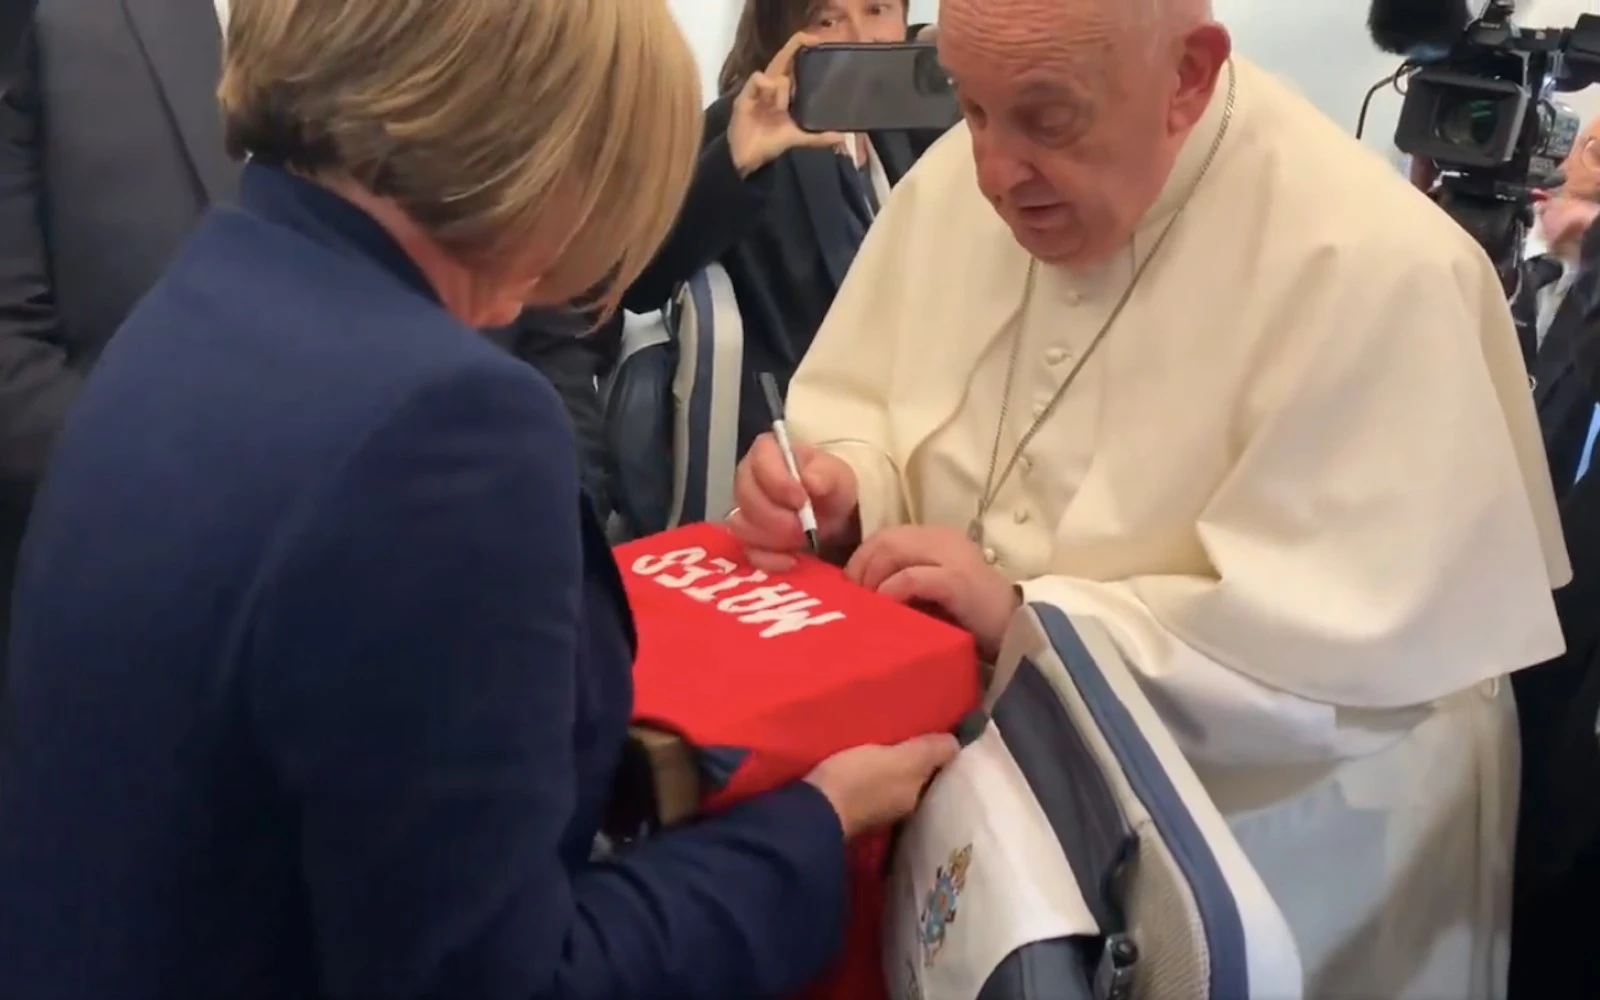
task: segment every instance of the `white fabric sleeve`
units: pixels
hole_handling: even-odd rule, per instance
[[[1372,754],[1399,740],[1425,713],[1425,709],[1378,711],[1348,710],[1300,697],[1253,680],[1212,660],[1163,629],[1126,584],[1094,582],[1062,576],[1047,576],[1021,584],[1025,602],[1053,605],[1072,618],[1094,618],[1107,630],[1182,749],[1191,759],[1223,767],[1266,763],[1299,764],[1338,761]]]
[[[850,466],[856,477],[861,538],[865,539],[880,529],[905,524],[909,520],[905,486],[898,471],[888,457],[878,449],[864,442],[825,442],[820,446]]]

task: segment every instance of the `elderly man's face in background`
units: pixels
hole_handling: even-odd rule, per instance
[[[1565,182],[1560,191],[1561,195],[1591,201],[1600,200],[1600,138],[1600,116],[1589,122],[1576,138],[1572,151],[1562,165]]]
[[[1583,236],[1597,215],[1596,204],[1600,198],[1600,122],[1598,118],[1589,123],[1576,138],[1572,151],[1562,165],[1561,170],[1565,180],[1560,188],[1550,192],[1547,199],[1536,203],[1538,230],[1551,252],[1572,261],[1577,261]]]
[[[972,137],[980,188],[1026,250],[1047,264],[1082,265],[1105,259],[1125,245],[1160,192],[1187,131],[1202,114],[1228,52],[1227,34],[1207,18],[1204,0],[1160,0],[1160,24],[1138,16],[1146,0],[944,0],[938,39],[941,60],[955,82]]]

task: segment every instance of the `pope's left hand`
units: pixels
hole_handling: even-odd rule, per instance
[[[906,603],[924,602],[935,606],[976,638],[980,654],[989,660],[997,653],[1007,627],[1020,602],[1010,581],[986,562],[980,549],[963,534],[943,526],[902,526],[882,529],[864,541],[848,562],[845,573],[855,582]]]

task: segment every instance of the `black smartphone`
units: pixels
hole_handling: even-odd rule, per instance
[[[962,117],[948,76],[940,66],[934,44],[933,43],[825,44],[803,48],[795,54],[790,112],[797,125],[807,132],[862,132],[900,130],[944,130],[955,124]]]

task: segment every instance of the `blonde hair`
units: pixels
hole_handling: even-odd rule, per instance
[[[589,299],[606,315],[647,264],[674,223],[693,174],[701,134],[698,67],[664,0],[233,0],[219,92],[229,152],[315,176],[346,178],[391,201],[465,265],[498,275],[530,245],[556,249],[555,264],[541,279],[542,293]]]

